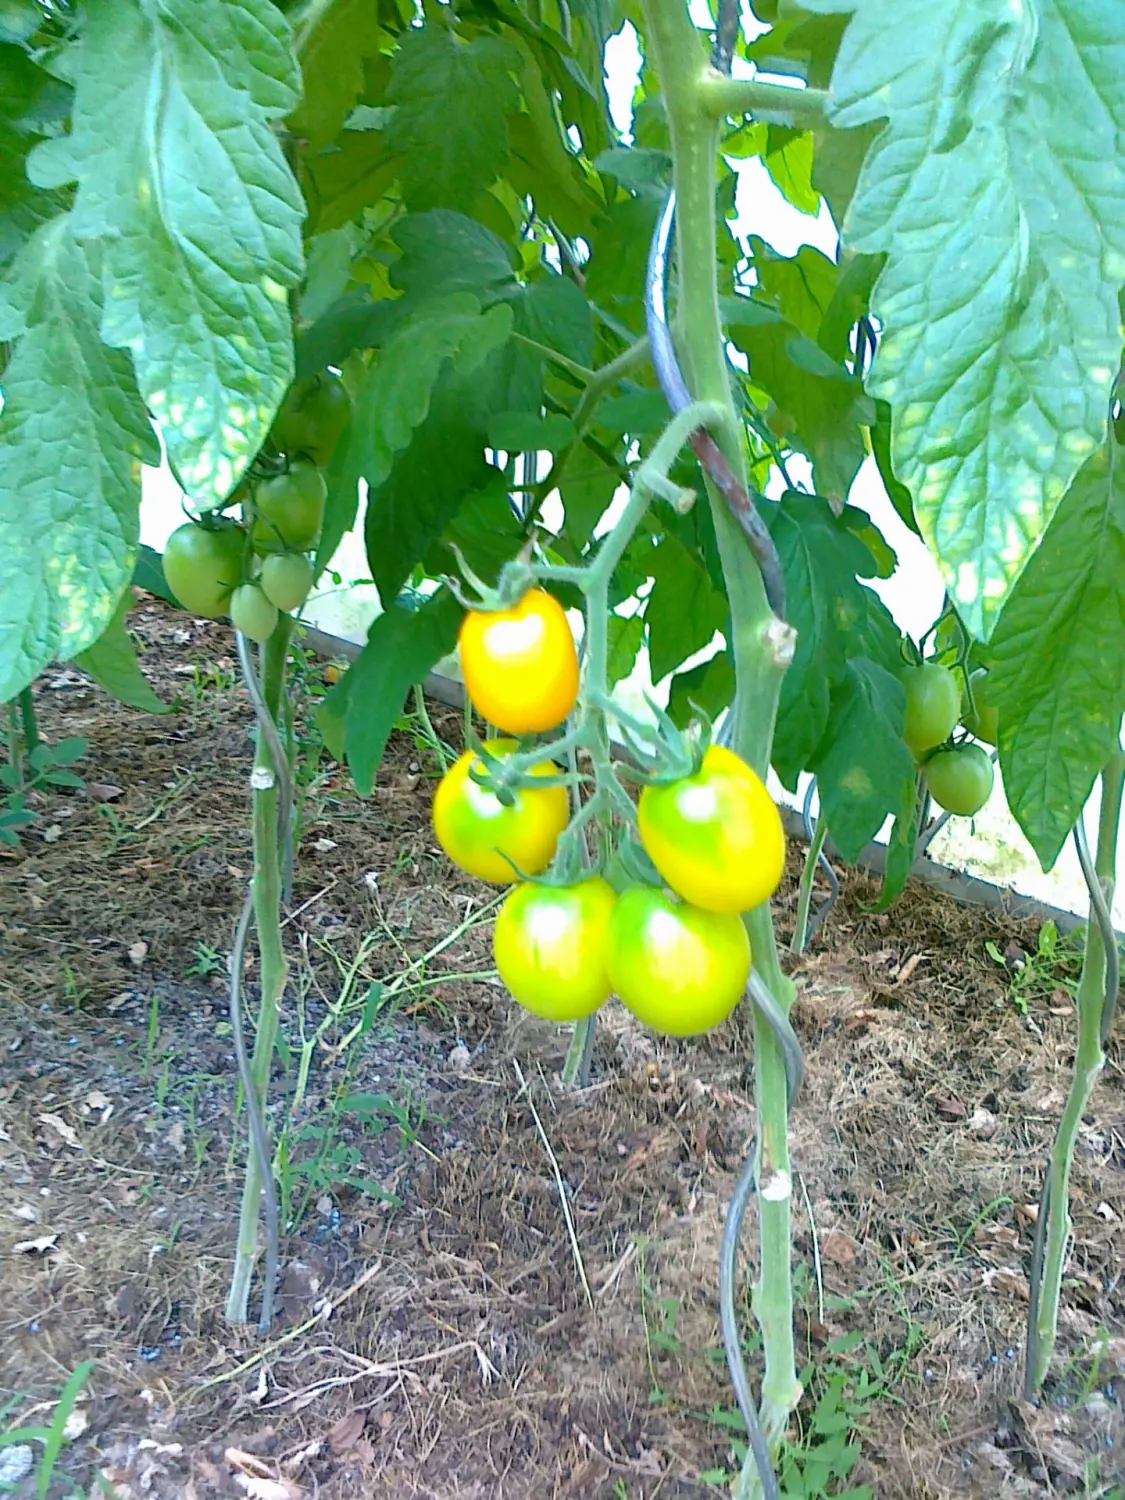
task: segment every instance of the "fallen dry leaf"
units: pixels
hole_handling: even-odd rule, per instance
[[[13,1245],[12,1254],[45,1254],[55,1249],[59,1236],[58,1231],[32,1239],[18,1242]]]
[[[147,942],[143,940],[138,940],[131,945],[128,950],[128,955],[131,962],[135,965],[139,965],[143,964],[149,950]]]
[[[36,1222],[38,1219],[38,1213],[34,1206],[27,1203],[16,1205],[11,1211],[14,1217],[25,1222]]]
[[[964,1102],[954,1096],[937,1096],[934,1101],[937,1112],[944,1118],[950,1120],[962,1120],[968,1118],[968,1111]]]
[[[821,1259],[839,1265],[847,1265],[855,1262],[858,1252],[857,1242],[850,1236],[841,1230],[830,1230],[823,1235],[820,1242]]]
[[[56,1114],[50,1113],[42,1113],[37,1116],[39,1122],[48,1132],[57,1135],[62,1142],[78,1150],[82,1149],[77,1132],[69,1124]]]
[[[353,1448],[363,1432],[365,1425],[365,1412],[353,1411],[337,1421],[328,1433],[328,1443],[333,1454],[337,1456]]]
[[[85,1408],[75,1407],[67,1417],[63,1430],[64,1441],[71,1442],[84,1433],[89,1426],[89,1417]]]
[[[1025,1301],[1029,1300],[1029,1288],[1027,1278],[1018,1271],[1010,1268],[997,1268],[984,1271],[983,1284],[988,1288],[1005,1295],[1012,1296]]]
[[[115,785],[97,782],[86,783],[84,793],[89,800],[102,803],[115,801],[123,795],[123,789]]]

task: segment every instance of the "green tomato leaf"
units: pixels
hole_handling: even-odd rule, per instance
[[[752,235],[749,241],[752,264],[757,277],[756,299],[768,303],[810,340],[818,342],[822,322],[833,301],[840,272],[836,264],[815,247],[804,244],[792,258],[779,255],[764,239]]]
[[[880,912],[892,904],[904,889],[913,867],[918,836],[918,816],[920,811],[917,776],[909,784],[903,783],[900,788],[902,800],[898,808],[893,810],[894,820],[887,845],[881,891],[873,909]]]
[[[873,418],[873,407],[859,380],[768,305],[748,298],[725,298],[723,308],[731,341],[748,357],[750,383],[767,391],[779,409],[795,420],[796,428],[791,439],[812,461],[818,494],[843,502],[866,455],[862,430]]]
[[[618,682],[628,677],[634,669],[644,636],[644,619],[640,613],[626,616],[610,613],[607,622],[607,683],[611,688]]]
[[[516,288],[513,254],[507,245],[484,226],[458,213],[438,208],[426,214],[410,214],[394,226],[394,240],[403,252],[391,271],[392,286],[403,291],[411,306],[420,299],[461,291],[471,291],[486,303],[513,292]]]
[[[394,334],[377,356],[359,392],[350,443],[357,448],[357,469],[374,488],[385,482],[393,467],[395,454],[408,447],[414,430],[426,419],[434,386],[444,366],[464,349],[474,357],[484,330],[479,301],[468,292],[459,292],[425,305]]]
[[[468,378],[449,370],[433,389],[428,416],[415,429],[408,445],[398,455],[382,483],[370,486],[365,515],[365,539],[369,567],[383,600],[395,598],[415,567],[465,502],[471,505],[478,492],[506,486],[502,476],[485,461],[483,428],[469,402]],[[363,422],[365,407],[357,409],[356,423]]]
[[[1125,475],[1120,474],[1122,452],[1116,449],[1117,469],[1111,486],[1105,449],[1092,456],[1078,475],[1004,609],[988,649],[989,691],[998,711],[1000,765],[1007,802],[1045,870],[1050,869],[1089,796],[1096,776],[1116,749],[1125,702]]]
[[[327,232],[341,227],[358,218],[363,209],[377,204],[397,180],[402,160],[401,155],[391,150],[385,132],[345,132],[322,151],[306,153],[301,160],[302,180],[310,205],[310,214],[318,232]]]
[[[768,522],[782,566],[786,587],[788,620],[798,631],[795,657],[782,682],[772,760],[781,781],[793,791],[800,772],[808,768],[827,731],[833,687],[844,680],[849,659],[866,656],[893,672],[898,656],[899,633],[881,601],[859,580],[876,575],[876,563],[869,548],[831,508],[825,500],[791,491],[769,513]]]
[[[160,424],[170,461],[197,504],[218,503],[229,494],[259,448],[292,375],[292,343],[286,288],[300,280],[302,203],[271,124],[297,103],[297,76],[284,17],[266,0],[229,5],[221,0],[93,0],[86,8],[73,62],[77,87],[70,135],[38,145],[28,163],[38,184],[54,188],[77,180],[73,230],[76,239],[101,238],[105,245],[105,299],[100,333],[109,346],[130,350],[145,402]]]
[[[766,149],[762,159],[772,180],[784,197],[803,214],[815,216],[819,213],[820,195],[813,186],[811,178],[813,163],[813,134],[788,127],[771,124],[768,128]]]
[[[149,546],[142,544],[137,551],[135,564],[131,580],[132,586],[143,589],[179,608],[179,603],[169,588],[164,576],[162,554]]]
[[[101,687],[126,706],[154,714],[163,714],[170,711],[169,706],[159,698],[141,672],[135,648],[124,623],[133,601],[127,591],[108,627],[94,644],[75,658],[76,664],[89,673]]]
[[[378,24],[378,9],[366,0],[333,0],[325,7],[313,8],[311,21],[299,23],[298,50],[301,60],[302,100],[287,122],[290,130],[316,150],[335,140],[364,88],[364,58],[376,55],[385,37]]]
[[[431,668],[454,649],[462,616],[461,607],[446,589],[441,590],[415,611],[396,602],[373,622],[362,652],[333,692],[348,683],[343,749],[358,791],[363,796],[370,795],[387,739],[411,686],[422,681]]]
[[[590,365],[594,350],[593,320],[589,304],[581,291],[573,281],[560,275],[549,275],[531,283],[514,305],[516,330],[585,367]]]
[[[895,471],[914,497],[916,518],[971,631],[985,638],[1077,470],[1105,438],[1108,403],[1123,348],[1118,297],[1125,275],[1125,163],[1118,146],[1125,127],[1125,6],[1070,0],[1003,6],[980,0],[941,5],[928,0],[901,0],[895,5],[808,0],[811,11],[854,9],[832,77],[833,120],[845,128],[888,122],[868,154],[843,228],[852,249],[888,255],[872,300],[884,331],[868,388],[893,408],[891,451]]]
[[[66,207],[66,194],[42,192],[31,184],[26,173],[26,153],[47,131],[41,117],[50,116],[65,107],[68,90],[35,63],[20,46],[0,45],[0,270],[8,265],[36,228]]]
[[[657,683],[674,670],[687,658],[710,644],[716,632],[725,629],[728,612],[726,600],[714,588],[703,563],[674,536],[666,535],[649,554],[648,563],[654,585],[645,609],[652,680]]]
[[[567,447],[575,438],[575,428],[569,417],[561,414],[542,416],[527,412],[499,412],[491,419],[488,430],[489,446],[511,453],[541,451],[556,453]]]
[[[667,710],[674,723],[682,729],[696,716],[696,709],[702,710],[713,722],[733,700],[735,684],[734,669],[729,655],[724,649],[708,660],[686,671],[678,673],[672,679]]]
[[[121,592],[131,577],[138,539],[142,463],[158,464],[160,454],[126,355],[106,348],[98,336],[103,303],[99,244],[76,241],[68,215],[41,227],[17,257],[9,283],[0,288],[0,342],[20,339],[4,373],[5,406],[0,417],[0,702],[12,698],[52,660],[69,660],[95,642],[112,620]]]
[[[897,813],[914,794],[916,775],[914,761],[902,738],[906,693],[900,681],[878,664],[860,656],[846,664],[843,676],[832,691],[827,732],[810,766],[817,779],[822,812],[836,847],[847,862],[854,863],[864,846],[873,839],[889,813]]]
[[[512,74],[522,66],[519,52],[497,37],[482,34],[467,43],[445,24],[436,20],[406,34],[396,55],[387,98],[398,107],[386,130],[388,148],[404,154],[401,174],[405,201],[409,209],[470,208],[477,194],[493,182],[509,156],[509,143],[505,114],[518,106],[519,96]]]

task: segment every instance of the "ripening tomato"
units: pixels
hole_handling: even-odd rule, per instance
[[[518,870],[529,875],[539,874],[549,864],[570,815],[566,787],[525,785],[516,791],[514,804],[506,807],[495,794],[472,779],[470,769],[484,767],[471,750],[463,753],[444,775],[433,798],[432,821],[438,841],[450,859],[468,873],[495,884],[510,884],[519,879]],[[485,741],[485,749],[498,760],[510,755],[516,747],[513,740],[501,739]],[[532,768],[531,778],[557,774],[554,767],[542,764]]]
[[[278,623],[279,613],[277,606],[269,600],[256,583],[246,583],[235,589],[230,599],[229,612],[233,627],[242,634],[260,644],[269,639]]]
[[[352,400],[339,377],[327,370],[318,375],[298,381],[290,389],[279,408],[269,439],[280,452],[291,455],[305,455],[321,466],[327,463],[350,417]]]
[[[545,1019],[561,1023],[576,1021],[595,1012],[610,995],[610,984],[604,961],[609,922],[617,897],[612,887],[602,878],[594,876],[564,888],[521,883],[505,899],[495,920],[493,948],[498,973],[515,1000],[529,1011]]]
[[[312,586],[314,571],[311,561],[302,553],[277,553],[268,555],[262,562],[260,580],[262,591],[269,600],[281,610],[290,611],[298,609],[305,601]]]
[[[579,672],[574,641],[563,608],[553,596],[540,589],[530,589],[512,610],[467,612],[459,633],[460,658],[466,689],[474,706],[485,720],[512,734],[548,731],[563,722],[577,699]]]
[[[208,618],[218,618],[227,613],[231,595],[242,579],[246,531],[233,522],[209,527],[190,521],[174,531],[167,541],[162,561],[166,582],[178,601],[191,613]]]
[[[979,744],[967,744],[940,751],[927,761],[924,770],[926,782],[934,801],[947,812],[960,816],[975,816],[989,800],[994,782],[994,768],[988,752]]]
[[[638,822],[642,845],[666,883],[687,902],[710,911],[735,913],[754,908],[770,898],[780,882],[785,860],[785,836],[779,812],[760,777],[737,755],[723,746],[710,745],[697,772],[668,784],[645,786],[639,801]]]
[[[936,662],[926,662],[905,672],[903,680],[906,693],[904,740],[916,757],[945,741],[951,733],[959,718],[961,697],[958,679],[952,671]]]
[[[962,701],[962,723],[976,739],[995,747],[998,733],[998,710],[992,699],[987,669],[979,668],[970,675],[973,703],[970,709],[968,690],[963,690]]]
[[[285,472],[263,481],[257,488],[254,498],[255,518],[252,533],[253,548],[259,553],[307,551],[316,541],[322,524],[327,490],[325,479],[320,469],[306,460],[294,460]]]
[[[734,914],[710,912],[686,903],[676,902],[661,890],[641,885],[630,887],[618,898],[610,920],[605,962],[613,990],[636,1017],[658,1032],[680,1036],[694,1035],[709,1029],[728,1017],[746,988],[751,965],[751,951],[747,932],[740,918]]]

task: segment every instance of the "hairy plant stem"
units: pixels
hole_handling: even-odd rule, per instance
[[[8,712],[7,743],[9,764],[15,783],[14,791],[21,792],[26,788],[26,772],[24,752],[24,745],[17,708],[17,700],[10,700],[7,706]]]
[[[827,92],[818,89],[795,87],[751,79],[736,79],[719,73],[709,67],[702,71],[697,84],[697,95],[702,111],[717,119],[748,114],[776,122],[809,124],[821,121],[826,117],[829,96]]]
[[[716,166],[721,110],[713,105],[718,74],[711,69],[684,0],[643,0],[647,33],[662,88],[672,139],[679,280],[676,343],[691,396],[721,407],[723,419],[710,429],[735,474],[745,483],[746,469],[741,432],[732,399],[719,311],[717,279]],[[756,1097],[759,1125],[758,1199],[761,1260],[753,1307],[762,1331],[765,1365],[761,1396],[761,1423],[772,1452],[778,1448],[801,1390],[795,1370],[790,1262],[790,1174],[788,1154],[786,1076],[782,1048],[755,1008]],[[780,685],[789,659],[776,645],[776,621],[768,605],[760,574],[741,529],[712,483],[707,484],[731,613],[729,647],[734,661],[737,687],[731,747],[764,777],[768,769]],[[745,915],[756,970],[786,1015],[794,992],[780,968],[768,903]],[[751,1496],[759,1485],[751,1459],[735,1492]]]
[[[1081,1121],[1105,1062],[1101,1026],[1106,999],[1106,947],[1092,904],[1086,931],[1084,959],[1076,997],[1078,1036],[1072,1081],[1051,1154],[1045,1188],[1046,1230],[1037,1305],[1031,1330],[1027,1382],[1029,1393],[1039,1392],[1047,1375],[1056,1339],[1062,1280],[1071,1226],[1069,1212],[1069,1174]],[[1118,833],[1125,780],[1125,754],[1118,753],[1103,769],[1101,781],[1102,798],[1094,868],[1112,911]]]
[[[254,771],[272,773],[270,785],[252,791],[254,859],[253,898],[260,962],[260,1004],[250,1069],[260,1106],[264,1110],[271,1062],[277,1034],[280,1001],[287,975],[281,932],[282,859],[279,844],[278,773],[269,741],[259,726]],[[226,1306],[227,1322],[247,1322],[250,1284],[256,1259],[263,1182],[254,1150],[248,1152],[234,1268]],[[292,619],[284,613],[262,651],[261,690],[276,725],[286,689],[286,668]]]
[[[21,691],[18,699],[22,726],[24,750],[30,757],[41,743],[38,727],[37,715],[31,688],[30,685]]]

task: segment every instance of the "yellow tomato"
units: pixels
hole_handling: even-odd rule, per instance
[[[780,815],[762,780],[738,755],[722,746],[710,745],[697,772],[669,784],[648,786],[642,791],[637,812],[642,845],[667,884],[687,901],[708,911],[734,913],[754,908],[770,898],[780,882],[785,860],[785,837]]]
[[[511,734],[548,731],[560,724],[575,705],[580,677],[574,641],[562,605],[542,589],[531,589],[513,609],[502,611],[471,611],[466,614],[459,633],[460,658],[466,689],[474,706],[486,721]]]

